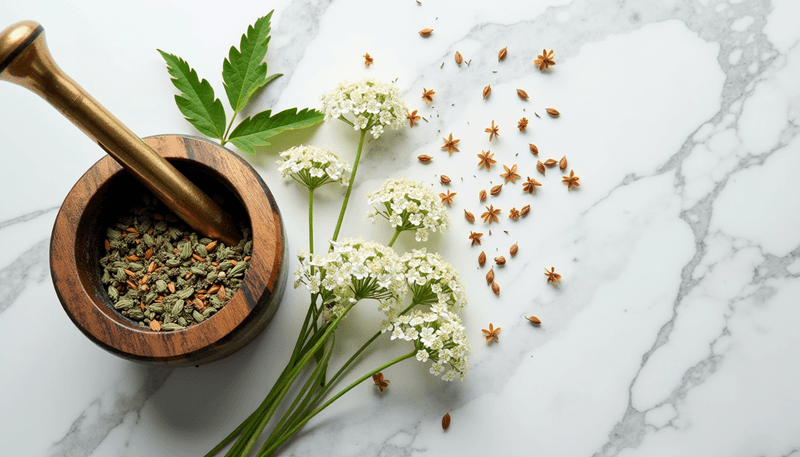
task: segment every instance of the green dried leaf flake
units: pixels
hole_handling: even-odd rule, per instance
[[[251,97],[257,90],[281,75],[277,74],[267,77],[267,64],[262,62],[266,55],[270,38],[269,34],[271,29],[270,22],[272,11],[269,14],[258,19],[252,26],[248,26],[246,34],[242,35],[240,42],[240,49],[236,49],[233,45],[230,49],[228,58],[224,60],[222,73],[225,89],[230,105],[237,113],[243,110]]]
[[[245,119],[238,125],[230,135],[229,141],[241,150],[255,155],[255,146],[267,146],[271,144],[265,139],[287,130],[307,128],[321,122],[324,118],[324,114],[312,109],[304,109],[299,111],[295,108],[290,108],[272,116],[270,110],[264,111],[253,116]]]
[[[188,63],[178,56],[159,50],[166,62],[174,85],[182,94],[175,96],[175,100],[180,110],[189,122],[205,135],[223,140],[226,126],[226,116],[221,101],[215,97],[213,89],[207,80],[199,78],[196,71],[190,67]]]

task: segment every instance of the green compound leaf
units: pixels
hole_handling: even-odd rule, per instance
[[[270,20],[273,12],[258,19],[253,26],[248,26],[247,33],[241,37],[239,51],[233,45],[230,49],[228,58],[223,61],[223,80],[227,96],[233,110],[238,113],[243,110],[252,95],[260,88],[281,75],[277,74],[267,77],[267,64],[262,62],[266,55],[270,38]]]
[[[255,155],[255,147],[270,145],[265,139],[287,130],[307,128],[321,122],[324,118],[324,114],[312,109],[304,109],[298,112],[296,108],[291,108],[271,116],[271,111],[267,110],[245,119],[238,125],[230,135],[229,141],[241,150]]]
[[[191,68],[186,61],[174,55],[158,50],[167,63],[168,71],[172,77],[171,81],[182,94],[174,96],[176,103],[186,119],[202,133],[210,137],[223,139],[226,125],[226,115],[221,101],[215,97],[213,89],[207,80],[200,80],[195,70]]]

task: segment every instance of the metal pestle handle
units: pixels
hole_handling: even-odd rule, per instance
[[[173,211],[195,230],[212,239],[219,239],[231,247],[241,239],[231,217],[210,198],[163,158],[155,152],[60,69],[54,61],[46,45],[43,26],[33,21],[24,21],[13,25],[0,32],[0,80],[4,80],[23,86],[45,99],[86,134],[150,190]]]

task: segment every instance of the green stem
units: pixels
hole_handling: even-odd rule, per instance
[[[295,432],[309,420],[326,408],[340,397],[365,380],[370,378],[377,373],[395,364],[407,359],[415,356],[416,351],[414,350],[391,361],[364,375],[340,391],[324,404],[312,412],[283,435],[267,449],[256,455],[260,456],[268,456],[273,454],[281,444],[291,437]]]
[[[336,227],[332,239],[333,241],[337,241],[339,233],[348,204],[349,199],[355,179],[358,166],[367,130],[362,128],[361,132],[359,144],[356,156],[345,197],[342,205]]]
[[[309,189],[309,233],[309,250],[310,254],[314,254],[314,247],[313,226],[313,201],[314,191],[313,189]],[[313,272],[313,266],[312,268],[312,274]]]
[[[397,238],[402,231],[399,226],[396,230],[394,235],[390,242],[389,241],[388,247],[392,247]]]
[[[238,114],[238,111],[235,111],[229,123],[223,136],[223,138],[220,138],[221,142],[221,146],[223,146],[228,142],[227,139],[229,135],[232,126],[235,119]]]
[[[341,320],[357,302],[355,303],[350,303],[344,310],[327,328],[323,334],[310,350],[303,352],[303,357],[293,369],[280,392],[263,418],[261,419],[251,437],[248,441],[241,455],[247,455],[254,445],[256,441],[293,383],[303,368],[310,360],[317,351],[325,342]]]

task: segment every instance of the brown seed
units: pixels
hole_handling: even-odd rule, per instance
[[[467,220],[472,223],[475,219],[473,214],[470,212],[466,210],[464,210],[466,220]]]
[[[494,282],[492,282],[491,287],[493,292],[497,295],[501,294],[500,293],[500,287],[498,283]]]
[[[141,285],[141,289],[143,292],[147,292],[149,289],[149,285],[145,284],[143,285]]]
[[[169,282],[167,286],[170,293],[175,293],[176,289],[174,284]]]
[[[228,298],[227,297],[226,291],[224,286],[220,286],[220,288],[217,293],[219,299],[223,301],[224,301]]]
[[[184,277],[184,279],[188,279],[194,274],[191,271],[187,273]]]
[[[197,254],[192,254],[192,258],[197,261],[201,262],[205,262],[207,260]]]
[[[528,94],[522,89],[518,89],[516,90],[518,95],[521,99],[525,100],[529,98]]]
[[[136,276],[136,274],[132,272],[132,271],[128,269],[124,269],[125,274],[133,278],[137,277]]]
[[[429,28],[424,28],[418,32],[420,36],[421,36],[425,37],[430,36],[433,31],[433,29]]]
[[[135,262],[140,260],[140,258],[138,256],[134,255],[131,255],[126,257],[126,259],[130,262]]]
[[[151,273],[155,271],[156,271],[156,263],[154,262],[150,262],[150,265],[147,266],[147,273]]]
[[[148,282],[149,276],[148,274],[145,274],[141,279],[139,282],[139,284],[146,284]]]
[[[483,90],[482,94],[484,99],[485,99],[490,96],[492,90],[490,85],[487,85]]]
[[[536,325],[542,324],[541,323],[542,321],[536,316],[532,316],[534,315],[525,318],[528,320],[532,323]]]
[[[545,169],[544,164],[540,161],[538,161],[537,164],[537,169],[540,173],[544,175],[545,173]]]
[[[484,251],[483,251],[479,254],[478,259],[479,264],[481,267],[485,265],[486,257],[486,255]]]
[[[220,285],[212,285],[208,290],[208,295],[212,295],[216,293],[217,293],[220,288]]]
[[[505,59],[507,55],[507,47],[505,47],[499,51],[498,54],[498,61],[501,61]]]
[[[213,251],[217,246],[218,245],[218,241],[217,240],[213,240],[212,242],[207,245],[206,246],[206,251],[209,252]]]
[[[568,162],[566,158],[566,155],[559,160],[559,166],[562,171],[566,169],[567,168]]]
[[[145,256],[144,256],[146,260],[149,260],[152,256],[153,252],[153,248],[151,247],[146,251]]]
[[[251,257],[252,256],[245,256],[243,259],[244,262],[246,262],[250,261]]]
[[[448,184],[452,181],[451,180],[448,176],[444,175],[441,175],[440,178],[440,183],[443,184]]]
[[[463,60],[463,58],[460,52],[456,51],[455,54],[454,58],[456,63],[460,66],[462,64]]]
[[[535,155],[538,155],[539,151],[537,146],[531,143],[530,142],[529,146],[531,153]]]
[[[503,185],[501,184],[497,185],[496,185],[491,188],[490,193],[493,196],[495,196],[501,193]]]
[[[512,257],[516,255],[518,251],[518,244],[515,243],[510,247],[509,252]]]
[[[202,301],[198,298],[194,298],[193,302],[192,300],[192,305],[199,311],[203,311],[206,307]]]
[[[136,228],[130,227],[126,229],[126,232],[131,233],[137,234],[138,236],[139,232],[135,229]]]
[[[418,155],[418,160],[423,163],[429,163],[432,159],[432,157],[424,154],[419,156]]]
[[[486,275],[486,279],[487,283],[491,284],[494,280],[495,275],[493,269],[493,268],[489,270]]]
[[[180,250],[176,248],[174,248],[173,251],[174,254],[176,254],[180,253]]]
[[[127,280],[126,283],[131,289],[138,290],[138,285],[132,280]]]
[[[150,329],[157,332],[161,330],[161,324],[160,322],[155,320],[151,320],[149,324]]]
[[[487,197],[487,194],[485,190],[481,190],[479,194],[479,197],[480,201],[484,201]]]
[[[544,165],[548,167],[552,167],[558,164],[558,160],[557,162],[555,159],[549,158],[551,159],[547,159],[544,163]]]
[[[234,266],[235,266],[239,263],[235,260],[231,259],[230,261],[229,259],[229,263],[230,263]]]
[[[561,113],[557,110],[553,108],[546,108],[546,112],[552,117],[558,117],[560,114]]]
[[[104,242],[104,246],[106,251],[110,251],[111,248],[110,243],[110,242],[107,238]]]
[[[530,205],[526,205],[520,209],[520,216],[524,216],[528,214],[530,211]]]
[[[443,430],[447,430],[449,427],[451,420],[449,413],[446,413],[442,418],[442,426]]]
[[[501,266],[505,264],[506,263],[506,259],[502,256],[500,256],[494,258],[496,264]]]

